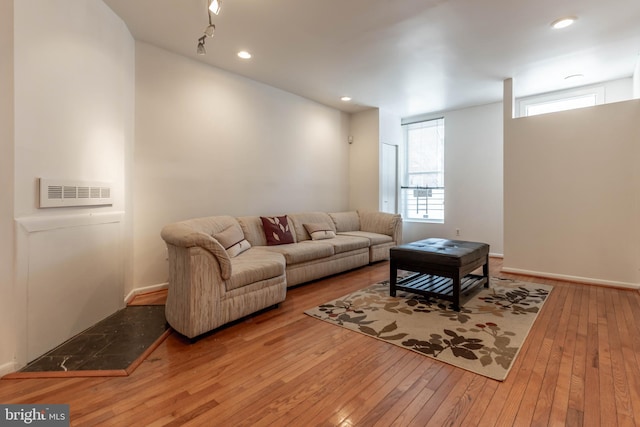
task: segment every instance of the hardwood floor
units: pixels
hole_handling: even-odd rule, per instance
[[[278,309],[268,311],[212,333],[194,344],[174,333],[166,340],[128,377],[0,380],[0,403],[69,403],[72,425],[100,425],[179,426],[186,425],[257,426],[388,426],[392,425],[441,426],[450,425],[473,426],[640,426],[640,292],[534,278],[500,273],[501,259],[491,259],[492,275],[555,285],[505,382],[498,382],[304,315],[304,310],[389,277],[387,261],[293,289]]]

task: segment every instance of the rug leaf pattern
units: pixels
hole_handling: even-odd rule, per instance
[[[482,288],[462,300],[462,306],[459,312],[453,310],[450,303],[434,298],[429,298],[406,292],[398,291],[396,297],[389,296],[389,281],[381,282],[306,311],[306,314],[342,327],[353,330],[471,371],[499,380],[505,379],[534,321],[551,290],[552,286],[511,280],[492,278],[490,289]]]

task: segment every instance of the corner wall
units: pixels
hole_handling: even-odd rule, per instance
[[[14,76],[13,72],[14,64],[13,39],[13,0],[0,0],[0,60],[0,118],[0,181],[3,185],[3,189],[0,193],[0,296],[0,343],[0,376],[15,370],[15,344],[16,340],[14,302],[14,236],[13,225],[14,193],[14,113],[13,109],[14,99]]]
[[[639,99],[640,97],[640,55],[637,60],[633,75],[633,98],[635,99]]]
[[[505,201],[505,249],[504,270],[550,277],[627,287],[640,287],[640,172],[637,165],[640,154],[640,100],[635,100],[537,116],[511,119],[509,99],[505,99],[504,187]],[[510,91],[509,83],[505,81],[505,94]]]
[[[380,111],[375,108],[351,115],[351,121],[350,134],[353,138],[353,143],[349,145],[349,175],[348,186],[350,190],[349,205],[350,210],[379,210],[380,138]]]
[[[128,190],[125,183],[129,161],[126,156],[133,144],[134,73],[134,42],[126,26],[101,0],[14,1],[14,124],[15,135],[14,184],[15,202],[13,215],[16,219],[15,272],[15,290],[12,302],[15,312],[15,336],[9,341],[2,341],[15,355],[18,365],[22,365],[123,307],[127,256],[132,242],[125,227],[131,206],[126,205]],[[113,182],[114,206],[101,207],[38,209],[37,181],[39,177]]]
[[[160,235],[162,227],[173,222],[196,217],[215,215],[265,215],[312,211],[340,211],[348,208],[349,146],[347,142],[349,116],[336,110],[283,91],[138,41],[136,47],[136,137],[134,178],[135,200],[134,233],[134,280],[137,288],[151,288],[168,282],[166,246]]]
[[[402,145],[402,136],[401,118],[387,110],[379,110],[379,132],[380,136],[379,153],[379,200],[378,209],[383,212],[395,213],[399,213],[398,195],[400,190],[399,179],[399,169],[400,149]]]

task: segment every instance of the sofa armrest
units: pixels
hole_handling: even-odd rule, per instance
[[[393,241],[397,244],[402,244],[402,217],[398,214],[393,214],[376,211],[358,211],[360,219],[360,230],[363,231],[388,235],[392,237]]]
[[[201,247],[211,253],[217,260],[220,266],[221,276],[224,280],[228,280],[231,276],[232,271],[231,266],[231,260],[223,246],[215,239],[211,236],[205,233],[196,230],[183,223],[174,223],[164,227],[161,232],[161,236],[166,243],[181,247]]]

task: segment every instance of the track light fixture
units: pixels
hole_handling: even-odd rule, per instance
[[[214,36],[216,27],[212,22],[211,17],[211,12],[217,15],[219,13],[221,5],[221,0],[205,0],[207,4],[208,26],[204,30],[204,35],[198,39],[197,50],[197,55],[205,55],[206,53],[205,45],[206,37],[212,38]]]
[[[217,16],[220,12],[221,8],[222,0],[211,0],[208,9],[213,13]]]
[[[198,39],[197,52],[198,55],[204,55],[206,54],[205,43],[206,38],[207,37],[203,36],[202,37]]]
[[[212,38],[214,36],[215,32],[215,25],[211,24],[210,24],[205,28],[204,33],[205,35]]]

